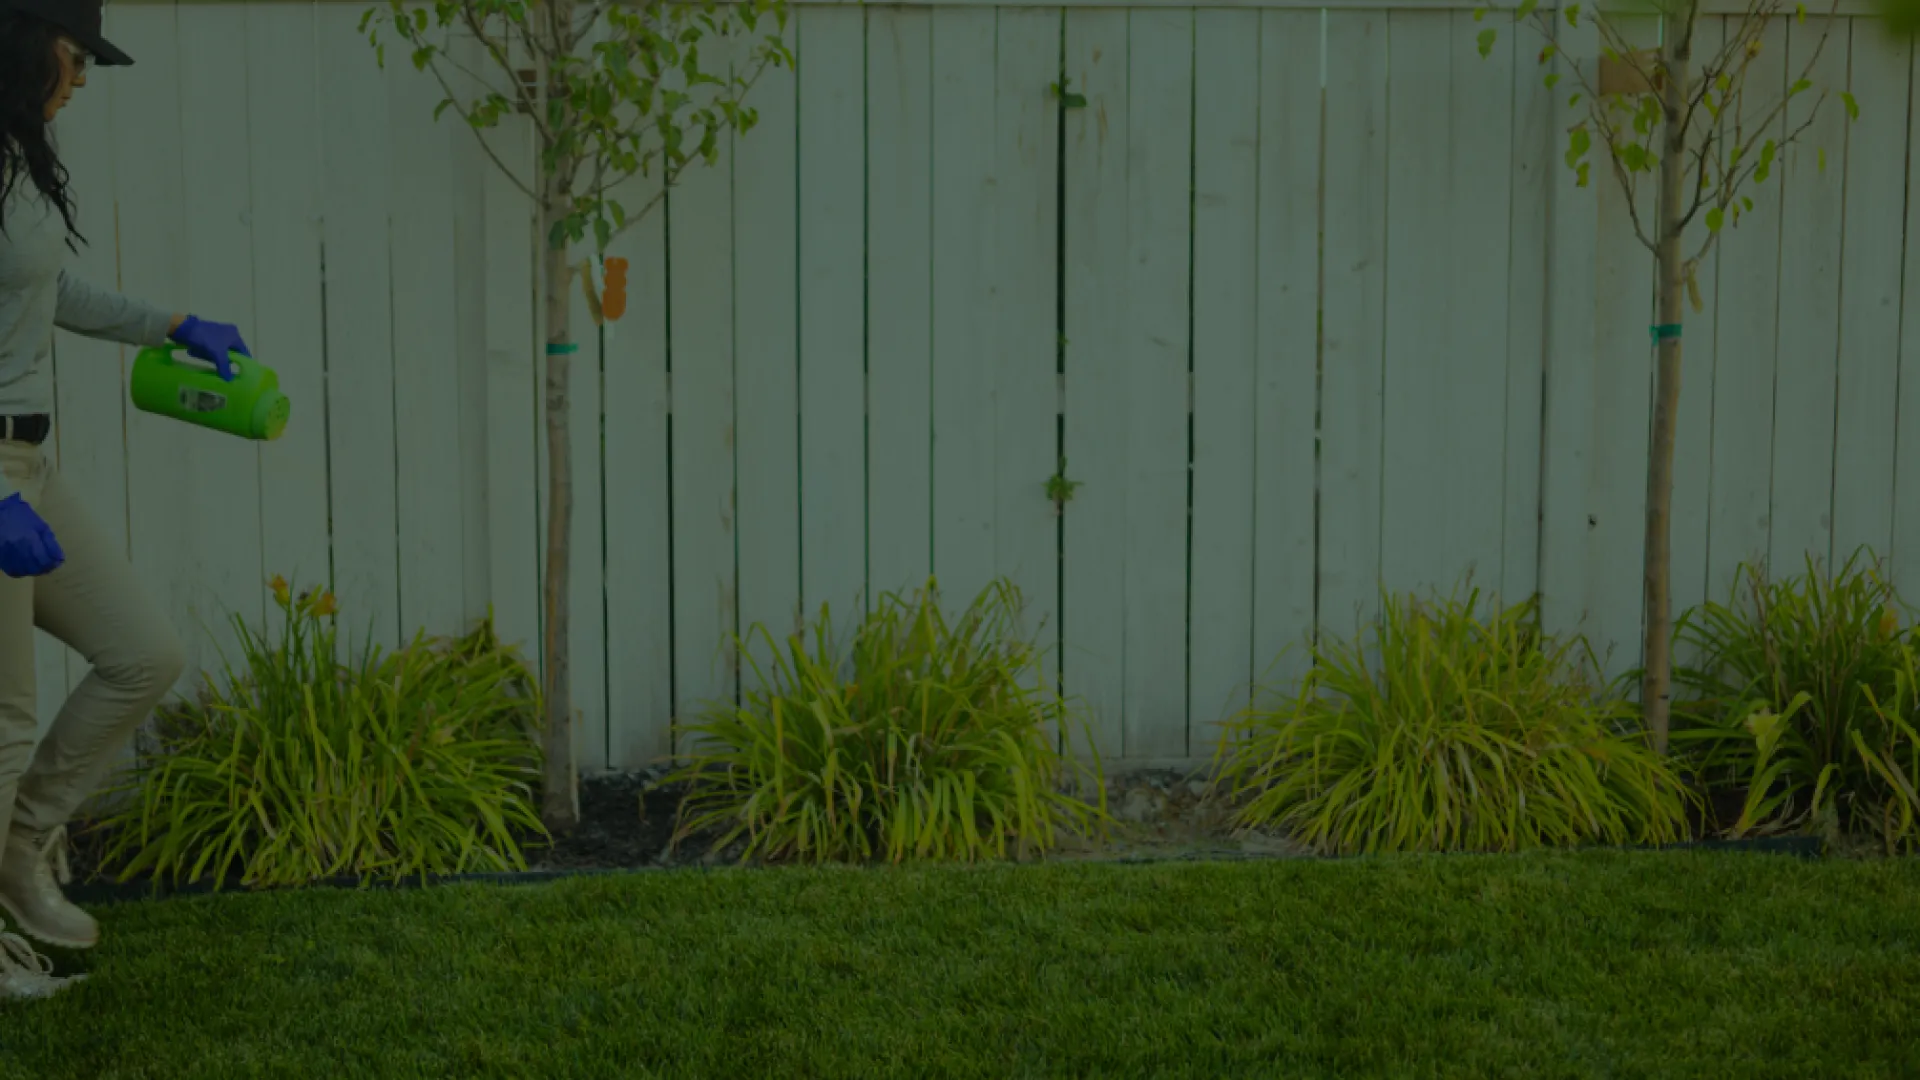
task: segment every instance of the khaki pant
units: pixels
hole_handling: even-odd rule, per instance
[[[51,529],[65,554],[64,565],[42,577],[15,579],[0,575],[0,841],[9,831],[31,837],[63,825],[104,780],[116,754],[178,678],[185,664],[183,645],[169,619],[148,594],[121,549],[107,538],[36,446],[0,440],[0,467]],[[36,672],[34,630],[36,626],[70,646],[93,668],[67,700],[36,749]]]

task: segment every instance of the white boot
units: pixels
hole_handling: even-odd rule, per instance
[[[0,1000],[47,998],[86,978],[84,974],[66,977],[52,975],[52,961],[35,951],[27,941],[17,935],[0,930]]]
[[[0,857],[0,908],[10,914],[23,933],[48,945],[72,949],[88,949],[98,943],[98,925],[93,918],[67,900],[59,886],[71,879],[66,860],[66,834],[64,825],[36,838],[15,834],[8,837]]]

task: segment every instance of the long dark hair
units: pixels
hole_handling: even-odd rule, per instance
[[[59,211],[68,231],[68,247],[73,250],[75,238],[85,241],[76,227],[74,201],[68,187],[68,174],[57,155],[45,115],[46,103],[59,81],[59,63],[55,53],[57,31],[42,20],[20,12],[0,9],[0,234],[5,231],[5,203],[15,193],[15,185],[28,180]]]

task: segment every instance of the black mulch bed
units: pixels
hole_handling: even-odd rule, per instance
[[[662,769],[583,779],[581,786],[581,822],[576,829],[549,842],[535,834],[521,839],[529,870],[525,873],[456,875],[454,880],[520,881],[612,872],[739,865],[747,842],[744,836],[716,850],[723,829],[704,830],[668,850],[685,787],[661,785]],[[1082,841],[1065,834],[1048,858],[1073,861],[1146,861],[1297,858],[1308,854],[1300,845],[1273,831],[1233,829],[1228,812],[1217,799],[1207,799],[1202,782],[1177,772],[1162,770],[1130,773],[1108,778],[1108,809],[1117,821],[1108,842]],[[157,894],[209,892],[211,882],[158,886],[144,875],[122,884],[99,874],[99,861],[109,838],[86,821],[71,825],[73,882],[66,891],[79,903],[97,903]],[[1812,857],[1822,852],[1816,838],[1787,837],[1729,843],[1705,838],[1708,822],[1694,821],[1697,846],[1742,848]],[[1714,819],[1738,816],[1738,801],[1722,795],[1708,813]],[[337,886],[359,886],[358,878],[322,883]]]

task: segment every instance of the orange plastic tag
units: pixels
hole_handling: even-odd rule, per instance
[[[616,321],[624,314],[626,303],[626,281],[627,259],[612,256],[604,261],[604,290],[602,300],[602,309],[605,320]]]

